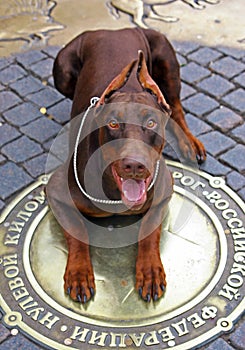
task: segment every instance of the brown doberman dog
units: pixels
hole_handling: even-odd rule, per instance
[[[165,164],[162,154],[164,143],[164,130],[166,122],[170,115],[173,122],[173,131],[178,141],[178,145],[184,157],[204,161],[206,157],[205,150],[201,142],[192,135],[186,124],[180,100],[180,85],[179,66],[173,48],[164,35],[153,30],[133,28],[113,31],[105,30],[86,32],[78,36],[60,51],[54,63],[54,79],[56,88],[67,97],[73,100],[71,116],[73,118],[84,112],[91,114],[97,126],[76,145],[79,126],[72,127],[73,132],[70,138],[71,156],[65,164],[56,170],[51,177],[47,187],[47,194],[50,205],[56,217],[63,228],[68,246],[68,259],[64,279],[65,283],[64,288],[73,300],[85,303],[93,297],[95,292],[94,274],[89,251],[89,237],[83,217],[107,217],[119,213],[119,215],[143,215],[138,236],[138,254],[136,264],[136,290],[145,301],[157,300],[163,295],[166,285],[165,273],[160,257],[159,246],[161,231],[161,224],[166,212],[167,203],[171,197],[173,189],[171,175]],[[101,148],[100,162],[93,162],[93,172],[90,176],[102,173],[101,179],[104,192],[108,200],[99,200],[101,195],[95,183],[90,190],[94,193],[87,193],[84,173],[92,155]],[[88,110],[92,96],[100,97],[95,107]]]

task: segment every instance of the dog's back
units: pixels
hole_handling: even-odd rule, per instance
[[[133,29],[123,29],[118,31],[102,30],[85,32],[76,38],[61,50],[55,61],[54,72],[55,86],[64,95],[74,100],[74,104],[77,108],[72,110],[72,116],[76,115],[88,107],[89,101],[92,96],[100,96],[105,88],[116,75],[131,61],[137,58],[139,50],[142,50],[145,56],[149,71],[151,70],[150,48],[147,40],[142,30],[135,28]],[[130,91],[137,91],[136,77],[134,81],[130,81],[127,87]],[[66,76],[66,80],[64,82],[64,76]]]

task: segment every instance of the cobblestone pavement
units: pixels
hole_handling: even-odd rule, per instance
[[[69,113],[72,102],[66,99],[54,89],[51,73],[54,58],[59,50],[58,46],[47,46],[46,48],[17,54],[0,60],[0,176],[1,180],[0,193],[0,210],[4,207],[13,197],[45,171],[45,164],[52,141],[62,127],[69,119]],[[182,100],[188,124],[193,132],[205,144],[208,154],[207,162],[200,167],[206,172],[216,176],[225,177],[227,184],[245,201],[245,127],[244,119],[245,105],[245,62],[244,51],[223,47],[208,47],[192,42],[178,42],[173,42],[181,67],[182,83]],[[214,350],[245,349],[245,322],[240,319],[232,333],[223,336],[206,345],[201,349]],[[43,349],[20,334],[14,337],[0,322],[0,350],[11,349]],[[57,164],[61,161],[56,157]]]

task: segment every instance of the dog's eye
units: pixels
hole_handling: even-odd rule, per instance
[[[148,129],[152,129],[156,128],[157,124],[157,122],[153,119],[149,119],[146,124],[146,126]]]
[[[118,122],[116,121],[118,120],[113,119],[111,120],[110,120],[108,124],[109,128],[114,129],[119,129],[120,126]]]

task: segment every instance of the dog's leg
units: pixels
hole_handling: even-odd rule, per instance
[[[95,289],[93,269],[90,257],[89,245],[76,239],[70,234],[67,232],[65,232],[65,236],[67,241],[68,249],[68,257],[66,269],[64,277],[64,288],[66,293],[75,301],[86,303],[94,294]],[[84,227],[79,228],[85,233],[86,232]]]
[[[141,28],[147,28],[149,27],[145,24],[144,19],[146,17],[145,10],[145,5],[143,3],[139,3],[137,7],[135,9],[132,14],[133,18],[133,22]]]
[[[138,246],[138,255],[136,265],[136,283],[135,287],[142,299],[148,302],[152,299],[156,301],[162,296],[164,291],[166,287],[166,277],[164,269],[161,261],[159,248],[161,232],[161,226],[160,224],[150,235],[143,239],[139,239]]]
[[[112,16],[113,16],[117,19],[121,18],[120,17],[119,11],[117,7],[115,7],[117,6],[113,4],[113,1],[107,1],[106,4]]]
[[[64,287],[65,291],[74,301],[78,301],[84,303],[93,297],[95,289],[94,276],[89,251],[89,241],[88,234],[81,215],[73,202],[67,182],[67,171],[65,166],[61,166],[52,176],[47,186],[46,191],[50,206],[58,222],[63,229],[66,238],[68,249],[68,257],[66,269],[64,277]]]
[[[205,8],[205,5],[199,4],[199,0],[183,0],[181,1],[187,4],[196,9],[197,9],[201,10]]]
[[[153,6],[148,6],[146,13],[147,18],[157,20],[163,21],[169,23],[173,22],[177,22],[179,19],[175,17],[169,16],[167,16],[159,15],[156,11]]]
[[[196,9],[200,9],[201,10],[205,8],[205,5],[199,4],[200,0],[181,0],[185,3],[186,3],[192,7]],[[219,0],[204,0],[202,1],[210,4],[218,4],[219,2]]]
[[[171,118],[169,124],[171,130],[174,134],[178,142],[178,145],[181,152],[185,159],[188,159],[194,162],[196,159],[199,163],[203,163],[206,159],[206,151],[202,142],[197,139],[190,131],[185,119],[183,109],[181,103],[179,99],[175,99],[170,102],[171,110],[172,108],[172,113]]]
[[[143,217],[139,232],[138,241],[138,254],[136,264],[136,282],[135,287],[142,299],[148,302],[152,299],[156,301],[162,296],[166,287],[166,277],[160,254],[160,242],[162,226],[162,223],[168,211],[168,202],[171,197],[172,189],[172,181],[170,176],[168,181],[171,181],[164,190],[164,191],[166,197],[164,201],[158,205],[149,209],[149,210]],[[162,183],[163,179],[159,182]]]
[[[180,99],[180,90],[181,86],[179,70],[179,65],[174,51],[171,45],[166,38],[162,34],[152,30],[143,30],[149,42],[152,55],[152,76],[162,92],[170,106],[172,110],[171,119],[173,120],[172,127],[174,133],[178,141],[179,147],[184,157],[193,161],[194,161],[196,157],[199,162],[203,162],[206,158],[206,152],[202,143],[194,136],[193,136],[186,123],[183,110]]]
[[[203,0],[207,3],[212,4],[217,4],[221,1],[219,0]]]

